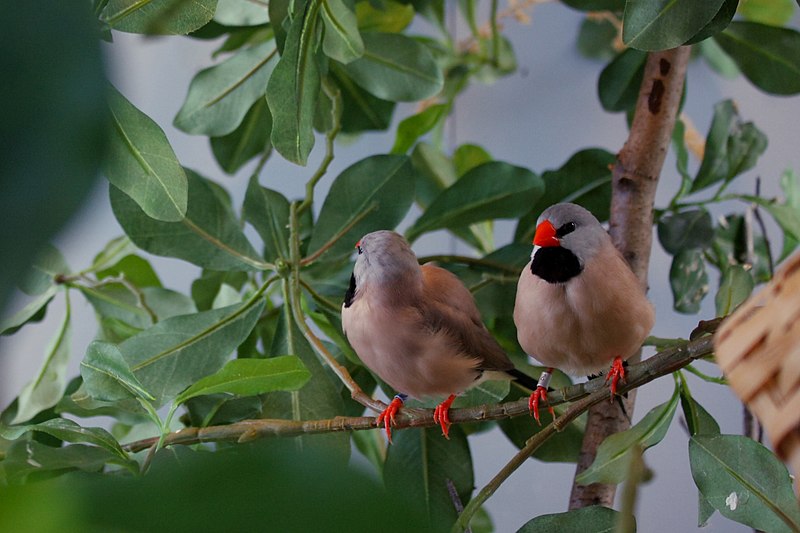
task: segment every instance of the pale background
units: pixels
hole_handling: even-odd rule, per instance
[[[603,63],[584,59],[575,48],[575,35],[583,16],[556,3],[536,7],[530,26],[508,21],[506,34],[512,41],[519,65],[519,72],[490,86],[474,85],[459,99],[449,125],[448,139],[454,146],[468,142],[481,144],[497,159],[539,171],[560,167],[574,152],[587,147],[601,147],[616,153],[628,136],[624,115],[604,113],[598,102],[596,84]],[[233,178],[225,176],[214,161],[206,138],[189,136],[172,127],[172,121],[182,103],[193,74],[212,64],[210,53],[219,43],[177,38],[147,39],[115,32],[115,44],[106,47],[110,75],[121,92],[164,129],[181,163],[225,184],[240,206],[253,162]],[[705,136],[715,102],[733,97],[744,119],[754,121],[770,138],[767,152],[743,182],[742,190],[752,193],[756,175],[762,176],[764,196],[779,195],[778,178],[786,167],[800,168],[797,146],[800,98],[765,96],[743,79],[729,81],[711,73],[705,65],[696,60],[690,65],[686,112]],[[696,529],[697,497],[688,464],[687,435],[676,418],[663,443],[645,453],[645,459],[656,477],[641,489],[637,512],[640,532],[690,531]],[[514,531],[533,516],[565,511],[575,465],[551,464],[530,460],[485,504],[499,532]],[[43,324],[28,326],[14,337],[0,337],[0,410],[15,397],[40,364],[45,344],[63,312],[63,301],[54,301]],[[100,181],[83,209],[54,241],[73,269],[83,268],[109,239],[122,233],[111,212],[107,196],[107,185]],[[687,336],[699,318],[713,317],[713,293],[698,316],[682,316],[672,313],[668,281],[669,259],[656,244],[650,267],[651,296],[659,316],[652,334],[663,337]],[[494,431],[471,438],[477,488],[484,486],[516,451],[501,432]],[[709,385],[689,377],[696,399],[718,419],[724,433],[741,432],[741,405],[725,387]],[[319,189],[321,196],[337,173],[367,154],[391,150],[393,133],[367,134],[355,142],[337,146],[336,157]],[[302,195],[309,170],[293,166],[274,155],[261,176],[261,183],[294,198]],[[73,299],[73,357],[75,367],[96,329],[91,306],[77,295]],[[185,293],[199,269],[181,261],[152,258],[165,285]],[[670,397],[674,382],[666,377],[639,390],[634,421]],[[423,237],[414,247],[421,254],[464,250],[442,234]],[[656,205],[664,205],[680,181],[671,154],[665,165]],[[705,532],[745,531],[747,529],[716,514]],[[509,243],[514,223],[497,223],[497,244]],[[307,167],[313,169],[321,157],[322,147],[320,138]],[[399,106],[400,117],[413,111],[413,105]],[[699,363],[704,372],[717,373],[711,364]],[[25,304],[20,297],[6,313]],[[717,284],[712,272],[712,292]]]

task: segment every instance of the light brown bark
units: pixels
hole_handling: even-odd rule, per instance
[[[615,246],[620,250],[645,289],[652,243],[653,207],[658,181],[671,138],[683,90],[690,47],[682,47],[649,54],[628,139],[619,153],[613,170],[610,233]],[[585,434],[575,475],[589,468],[595,458],[598,446],[609,435],[628,429],[631,423],[617,403],[603,402],[592,407],[589,411]],[[570,510],[595,505],[613,506],[616,485],[601,484],[581,485],[574,482],[569,503]],[[633,392],[624,400],[628,416],[632,416],[635,397]]]

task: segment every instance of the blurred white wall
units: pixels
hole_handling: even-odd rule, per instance
[[[597,79],[603,64],[580,57],[574,43],[582,15],[553,2],[535,8],[531,25],[523,26],[507,20],[505,33],[512,41],[520,68],[517,73],[490,86],[475,85],[457,102],[449,136],[455,145],[471,142],[484,146],[495,158],[540,171],[561,166],[571,154],[585,147],[601,147],[616,153],[628,136],[624,116],[604,113],[597,99]],[[193,74],[212,63],[210,53],[219,44],[180,38],[144,38],[115,32],[114,44],[106,47],[111,78],[122,93],[164,129],[181,163],[223,183],[240,203],[253,162],[232,178],[224,175],[214,161],[205,138],[188,136],[172,127],[172,121],[182,103]],[[778,178],[785,167],[800,168],[797,146],[800,98],[765,96],[743,79],[726,81],[711,73],[703,63],[691,63],[685,111],[705,136],[715,103],[724,98],[734,98],[744,119],[752,121],[769,136],[769,149],[741,186],[751,193],[756,175],[762,176],[764,196],[778,195]],[[676,419],[663,443],[644,454],[656,477],[639,492],[639,531],[656,532],[690,531],[696,528],[697,497],[688,466],[687,437]],[[486,504],[499,532],[515,531],[532,516],[565,511],[575,465],[548,464],[529,460]],[[53,302],[44,323],[29,326],[13,337],[0,337],[0,408],[5,408],[39,366],[48,336],[63,315],[63,300]],[[90,200],[55,241],[73,268],[84,268],[106,241],[122,233],[109,208],[106,183],[99,182]],[[651,298],[657,307],[658,322],[652,334],[663,337],[687,336],[699,318],[713,317],[713,298],[708,298],[699,316],[681,316],[673,314],[668,281],[669,259],[656,244],[650,267]],[[484,486],[517,450],[497,430],[472,438],[477,488]],[[741,432],[741,405],[725,387],[708,385],[690,376],[693,394],[721,423],[723,432]],[[319,189],[323,194],[334,176],[365,154],[389,150],[393,142],[392,133],[368,134],[352,144],[337,146],[336,158]],[[288,198],[301,197],[308,170],[287,164],[275,154],[262,174],[260,183],[281,190]],[[95,331],[93,311],[78,295],[73,299],[73,360],[75,368]],[[180,261],[152,258],[165,285],[184,292],[199,269]],[[666,377],[639,390],[634,421],[670,397],[674,383]],[[666,203],[680,180],[671,155],[665,165],[657,202]],[[455,249],[456,243],[441,237],[421,239],[417,251],[424,254]],[[748,529],[715,515],[706,532],[741,531]],[[498,223],[497,242],[504,245],[511,239],[512,223]],[[320,139],[307,167],[314,168],[322,153]],[[717,372],[711,365],[700,363],[704,371]],[[20,307],[25,301],[19,298],[12,307]]]

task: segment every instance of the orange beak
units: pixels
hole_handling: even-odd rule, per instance
[[[545,247],[559,246],[560,242],[556,236],[556,230],[552,223],[549,220],[545,220],[537,226],[533,240],[533,244],[538,246]]]

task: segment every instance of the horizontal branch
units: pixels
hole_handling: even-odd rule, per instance
[[[376,417],[336,417],[332,419],[303,421],[276,419],[253,419],[220,426],[190,427],[165,435],[162,445],[188,445],[211,442],[245,442],[267,437],[290,437],[299,435],[375,429]],[[627,381],[619,387],[620,394],[635,389],[657,378],[671,373],[685,366],[694,360],[710,355],[713,351],[712,336],[709,335],[666,349],[638,364],[630,366],[627,372]],[[454,409],[450,413],[451,423],[461,423],[502,419],[529,413],[527,397],[513,402]],[[586,382],[559,389],[548,394],[549,405],[556,405],[579,400],[605,387],[605,380],[602,376]],[[404,408],[396,419],[396,429],[437,426],[433,419],[433,411],[428,409]],[[136,452],[149,448],[158,442],[158,436],[126,444],[123,448],[130,452]],[[556,430],[564,429],[557,419]]]

